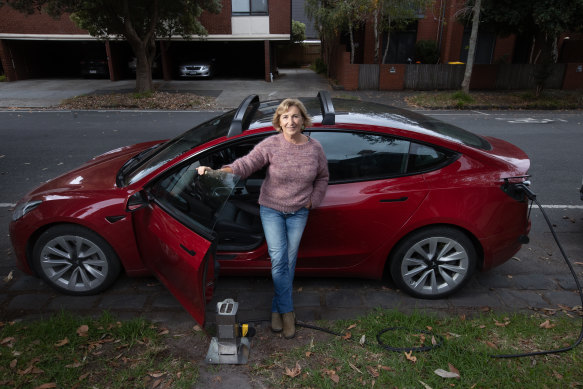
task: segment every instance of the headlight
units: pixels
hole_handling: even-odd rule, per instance
[[[36,208],[38,206],[42,203],[42,200],[37,200],[33,201],[30,201],[17,204],[17,205],[14,210],[12,216],[12,220],[15,221],[21,218],[29,212]]]

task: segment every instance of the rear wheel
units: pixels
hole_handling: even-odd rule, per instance
[[[74,295],[89,295],[99,293],[111,285],[119,275],[121,268],[119,260],[111,246],[100,236],[84,227],[72,225],[59,225],[49,229],[40,236],[33,249],[33,265],[38,274],[52,287],[64,293]]]
[[[395,283],[403,290],[412,296],[430,299],[442,298],[455,292],[464,286],[472,276],[477,264],[477,252],[471,240],[462,232],[456,229],[448,227],[431,227],[414,233],[401,241],[392,255],[390,265],[391,275]]]

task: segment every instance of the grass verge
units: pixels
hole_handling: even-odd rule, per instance
[[[334,337],[329,342],[309,345],[303,348],[277,355],[260,366],[255,367],[256,374],[267,377],[272,387],[330,388],[339,387],[443,388],[448,387],[475,388],[514,388],[535,387],[539,388],[578,387],[583,385],[583,351],[580,346],[571,352],[524,358],[501,359],[491,358],[491,354],[516,353],[552,349],[569,345],[577,338],[580,328],[580,318],[560,317],[551,318],[540,315],[505,315],[485,314],[472,319],[461,317],[440,318],[421,314],[406,315],[392,311],[380,310],[357,320],[334,323],[334,331],[345,333],[345,337]],[[406,328],[383,333],[380,338],[384,344],[402,348],[428,346],[440,341],[433,333],[444,338],[444,344],[427,352],[388,352],[377,344],[376,335],[388,326]],[[279,370],[280,374],[271,374],[274,369]],[[432,332],[427,334],[418,330]]]
[[[583,350],[580,346],[569,352],[532,357],[497,359],[490,355],[520,353],[561,348],[572,344],[580,332],[582,308],[578,306],[528,314],[498,314],[482,312],[474,317],[456,316],[443,317],[421,313],[406,314],[391,310],[377,310],[357,319],[322,324],[343,336],[326,335],[311,329],[300,328],[295,340],[287,341],[265,329],[252,343],[249,365],[237,366],[204,365],[201,350],[207,350],[209,339],[194,332],[180,338],[142,319],[119,322],[107,312],[97,319],[84,318],[62,313],[43,321],[0,323],[0,387],[54,388],[58,387],[131,388],[184,388],[217,386],[221,376],[239,376],[239,383],[255,383],[258,387],[279,388],[444,388],[449,387],[472,388],[530,388],[583,387]],[[442,344],[425,352],[387,351],[377,343],[377,334],[385,345],[398,348],[431,347],[443,340]],[[189,353],[181,353],[175,349],[176,341],[188,344]],[[398,328],[382,333],[388,326]]]
[[[551,109],[555,110],[566,109],[579,109],[583,108],[583,93],[578,91],[546,90],[540,97],[536,97],[532,91],[502,92],[471,92],[469,95],[461,91],[450,92],[421,92],[413,96],[406,98],[408,104],[416,107],[434,109]]]
[[[198,368],[189,361],[174,358],[164,343],[165,331],[142,319],[120,322],[106,312],[96,319],[76,317],[67,313],[61,313],[47,320],[24,323],[1,323],[0,334],[0,387],[60,388],[91,387],[103,388],[154,387],[190,388],[197,380]]]
[[[57,108],[70,110],[73,109],[83,110],[88,109],[116,109],[159,110],[183,110],[200,109],[211,110],[216,109],[215,98],[200,96],[190,93],[179,93],[157,92],[139,93],[120,93],[89,95],[78,96],[64,100]]]

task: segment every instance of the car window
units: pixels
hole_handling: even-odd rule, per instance
[[[441,166],[448,161],[452,154],[427,145],[420,144],[412,142],[410,148],[407,169],[406,168],[407,173],[414,173],[431,170]]]
[[[207,230],[213,229],[221,210],[237,184],[239,178],[231,174],[214,172],[199,176],[196,168],[201,164],[197,161],[181,167],[166,175],[156,182],[151,188],[149,192],[158,204],[184,224],[195,229],[202,227]]]
[[[330,183],[352,181],[380,179],[403,174],[406,168],[410,142],[408,141],[384,135],[355,132],[314,132],[309,135],[321,143],[327,156],[330,178]]]

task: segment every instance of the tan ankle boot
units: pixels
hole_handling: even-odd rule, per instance
[[[287,312],[289,313],[285,313],[282,315],[283,323],[283,334],[284,338],[289,339],[293,338],[295,335],[296,330],[295,329],[295,313],[293,312]]]
[[[280,313],[276,312],[272,312],[271,321],[271,330],[276,333],[278,333],[282,331],[283,327],[282,316]]]

